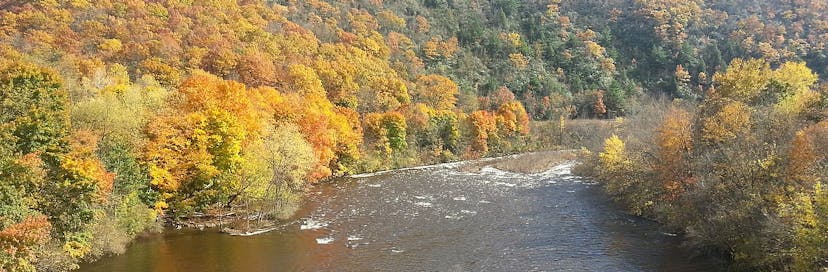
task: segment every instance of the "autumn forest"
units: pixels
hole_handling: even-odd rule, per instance
[[[254,210],[273,220],[285,219],[297,208],[307,187],[345,175],[547,149],[580,149],[578,173],[601,181],[607,193],[634,214],[658,221],[679,233],[699,252],[728,258],[735,270],[822,271],[828,266],[828,149],[828,51],[828,4],[822,0],[317,0],[247,0],[225,1],[160,0],[0,0],[0,271],[61,271],[77,269],[80,263],[123,252],[128,243],[140,235],[188,218]]]

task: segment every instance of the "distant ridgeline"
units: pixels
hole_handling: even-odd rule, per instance
[[[818,74],[827,75],[828,9],[823,0],[785,1],[744,0],[684,1],[663,0],[547,1],[494,0],[490,1],[431,0],[417,1],[232,1],[0,0],[0,253],[0,271],[71,270],[80,262],[119,252],[138,234],[157,228],[160,215],[171,220],[196,213],[211,215],[254,209],[277,216],[297,201],[308,184],[339,175],[528,150],[549,145],[530,133],[530,120],[550,120],[562,132],[566,118],[608,118],[636,113],[641,98],[656,94],[698,101],[715,85],[713,75],[724,70],[732,58],[761,58],[774,68],[788,61],[803,61]]]

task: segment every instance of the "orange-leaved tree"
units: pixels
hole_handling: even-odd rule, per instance
[[[692,168],[690,155],[693,147],[692,136],[692,123],[690,113],[683,109],[673,105],[667,112],[658,130],[657,138],[658,156],[659,160],[656,165],[656,170],[667,192],[667,199],[674,199],[684,192],[693,182]]]
[[[416,91],[412,94],[414,103],[423,103],[434,109],[443,110],[450,110],[456,107],[458,91],[458,86],[450,79],[446,77],[438,75],[425,75],[419,77],[416,82],[417,86]]]
[[[490,149],[490,145],[499,142],[499,137],[497,127],[496,117],[493,113],[486,111],[480,110],[471,113],[468,117],[468,125],[471,135],[471,151],[476,154],[485,155]]]

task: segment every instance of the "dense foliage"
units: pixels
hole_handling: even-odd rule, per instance
[[[757,59],[745,60],[735,59],[729,68],[713,77],[714,84],[699,104],[677,101],[663,109],[632,117],[615,132],[622,136],[614,135],[605,141],[602,151],[587,163],[597,178],[605,183],[607,192],[636,213],[654,218],[686,234],[689,240],[699,248],[724,254],[734,259],[736,268],[784,271],[820,271],[828,268],[828,252],[826,246],[828,235],[828,198],[823,183],[828,177],[828,133],[828,95],[825,88],[814,88],[818,77],[802,63],[786,62],[774,69],[766,61]]]
[[[402,34],[381,31],[393,24],[406,25],[389,10],[374,15],[353,3],[295,2],[279,4],[253,1],[0,1],[0,81],[2,109],[0,132],[0,271],[69,270],[80,261],[121,250],[133,237],[158,225],[160,215],[171,219],[198,214],[215,214],[242,206],[271,214],[283,214],[298,198],[308,183],[339,175],[410,165],[477,157],[527,148],[528,114],[507,88],[502,89],[504,97],[486,108],[478,108],[476,95],[461,96],[459,86],[451,79],[426,70],[421,58],[451,57],[458,41],[435,41],[433,51],[410,51],[416,44]],[[472,129],[485,125],[484,132]]]
[[[828,77],[828,6],[821,0],[602,0],[596,1],[520,0],[355,0],[188,1],[184,0],[0,0],[0,254],[0,271],[69,270],[79,262],[121,250],[134,236],[156,227],[159,217],[174,219],[195,214],[215,214],[244,205],[268,213],[281,213],[310,184],[332,176],[526,150],[551,137],[529,135],[533,120],[546,122],[560,145],[568,118],[609,118],[642,112],[639,100],[649,94],[681,98],[688,103],[701,102],[700,109],[672,108],[659,133],[645,143],[657,143],[658,164],[642,168],[636,155],[641,145],[626,147],[624,138],[613,137],[601,159],[604,179],[634,173],[639,178],[607,185],[620,196],[652,200],[632,207],[643,213],[668,214],[676,226],[685,226],[719,208],[687,214],[657,212],[672,209],[691,192],[708,192],[691,200],[742,207],[740,225],[722,214],[721,221],[691,228],[703,244],[730,251],[740,261],[779,268],[792,263],[803,269],[824,265],[825,230],[825,192],[819,181],[824,179],[825,96],[814,88],[820,74]],[[771,195],[763,185],[741,193],[746,200],[762,191],[763,203],[724,202],[738,182],[758,176],[797,183]],[[716,226],[744,226],[770,214],[767,230],[788,232],[739,242]],[[663,191],[639,190],[634,180],[664,180]],[[697,173],[716,176],[716,191],[698,190],[705,183]],[[753,163],[783,172],[732,172],[726,167],[750,171]],[[780,256],[761,254],[785,249]]]

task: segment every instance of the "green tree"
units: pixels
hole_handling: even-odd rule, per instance
[[[13,138],[4,139],[4,141],[12,141],[20,153],[25,154],[38,151],[60,152],[65,146],[63,139],[67,134],[69,125],[68,112],[68,94],[61,86],[61,80],[55,72],[26,62],[16,61],[6,64],[0,63],[0,102],[2,106],[0,110],[0,128]]]

